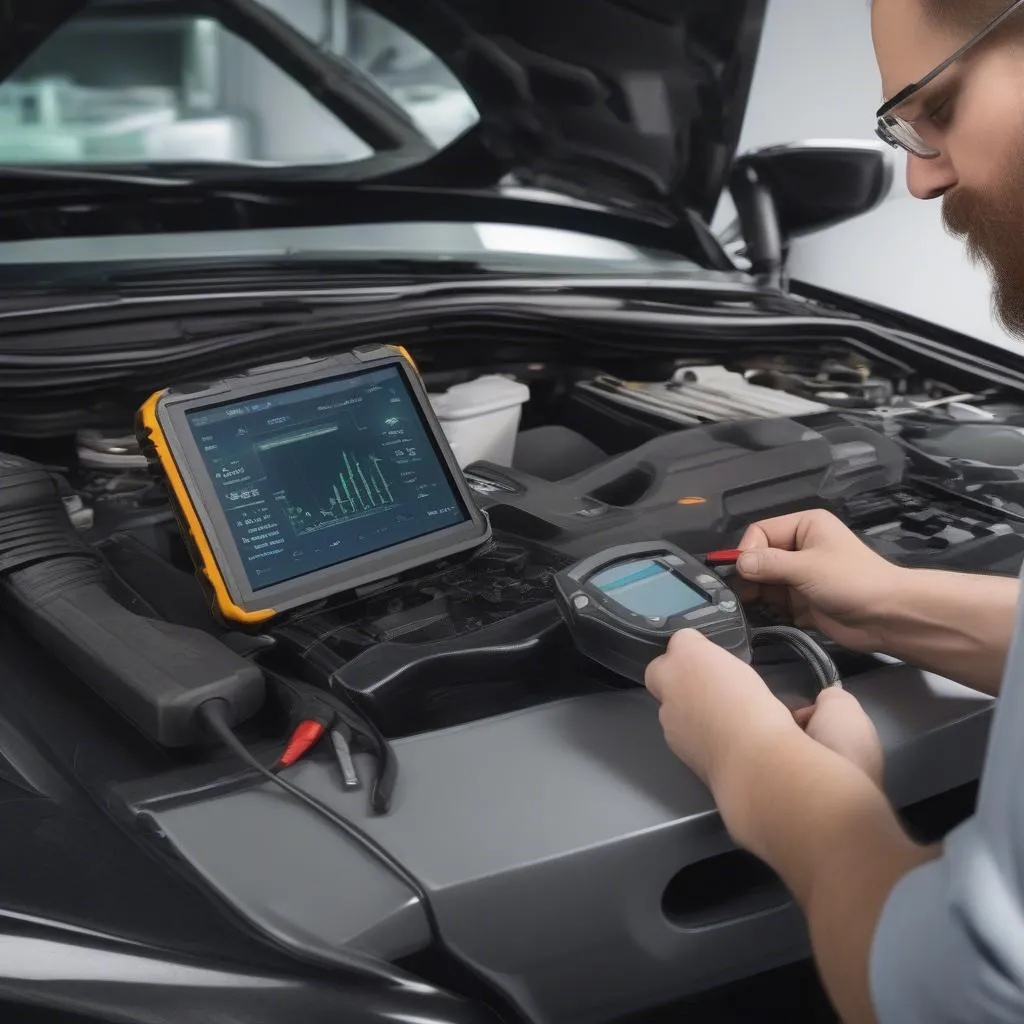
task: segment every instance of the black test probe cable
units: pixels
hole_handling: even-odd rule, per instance
[[[234,732],[230,723],[229,706],[225,700],[216,698],[199,705],[198,715],[212,735],[249,767],[308,807],[330,824],[344,833],[365,849],[388,868],[397,878],[410,888],[421,905],[435,941],[442,942],[441,934],[435,914],[425,888],[413,874],[371,836],[319,799],[286,779],[261,763],[247,748]]]
[[[750,629],[750,647],[782,644],[791,648],[812,669],[820,688],[842,688],[841,675],[831,656],[807,633],[799,628],[783,625],[773,625]],[[722,574],[731,574],[742,553],[742,549],[734,548],[707,552],[701,559],[713,570]]]
[[[773,625],[750,630],[751,647],[779,644],[786,645],[796,652],[810,668],[821,688],[842,688],[840,673],[832,658],[809,634],[798,628],[782,625]]]

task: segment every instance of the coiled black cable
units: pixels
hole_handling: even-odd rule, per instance
[[[782,625],[754,628],[751,632],[751,647],[772,644],[785,644],[795,651],[809,665],[822,689],[842,686],[839,670],[830,655],[811,637],[804,631],[794,627]]]

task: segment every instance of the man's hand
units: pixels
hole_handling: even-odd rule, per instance
[[[851,693],[835,687],[831,687],[821,691],[814,705],[797,710],[793,716],[813,740],[841,755],[859,768],[881,788],[883,778],[884,756],[877,732],[872,721]]]
[[[881,746],[873,724],[853,695],[836,687],[821,692],[815,704],[793,713],[773,695],[755,670],[695,630],[684,630],[672,637],[666,653],[649,664],[644,682],[660,704],[659,718],[670,749],[707,784],[712,785],[718,769],[729,760],[753,755],[762,740],[774,744],[785,743],[787,737],[798,743],[800,727],[812,739],[853,763],[880,787],[884,764]]]
[[[834,516],[821,509],[766,520],[749,527],[738,546],[744,551],[736,565],[741,581],[736,588],[743,601],[763,601],[785,612],[796,625],[816,627],[843,646],[866,653],[883,652],[993,695],[998,692],[1015,620],[1020,585],[1017,579],[894,566],[866,546]]]
[[[770,740],[788,734],[799,741],[801,732],[788,708],[774,696],[754,669],[694,630],[683,630],[672,637],[665,654],[651,662],[646,671],[645,684],[661,705],[659,716],[668,744],[675,754],[707,784],[712,785],[717,770],[728,758],[749,752],[763,740]]]
[[[759,600],[785,611],[796,626],[815,627],[850,649],[868,652],[882,649],[879,614],[883,602],[901,583],[908,570],[896,567],[868,548],[832,514],[820,509],[763,521],[749,527],[738,546],[744,551],[736,566],[745,583],[737,589],[745,601]]]
[[[661,704],[659,717],[671,749],[710,786],[725,826],[734,841],[768,864],[782,879],[807,915],[815,954],[830,994],[844,1020],[865,1024],[874,1020],[868,985],[868,955],[880,912],[896,880],[935,853],[909,841],[877,784],[882,757],[872,725],[853,697],[839,689],[823,692],[814,707],[798,714],[806,723],[806,733],[753,669],[695,631],[684,631],[674,635],[666,653],[647,667],[646,686]]]

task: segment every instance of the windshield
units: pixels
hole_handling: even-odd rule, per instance
[[[0,87],[0,167],[139,169],[211,179],[229,169],[283,175],[314,167],[337,168],[341,179],[378,176],[376,159],[424,161],[474,127],[480,118],[469,95],[443,61],[415,38],[358,0],[260,0],[252,6],[285,21],[316,60],[326,60],[332,73],[370,94],[370,110],[415,139],[388,146],[299,78],[293,65],[226,2],[222,8],[190,0],[96,0],[52,34]],[[487,253],[513,254],[524,268],[536,254],[538,269],[561,256],[574,262],[576,271],[695,267],[691,261],[585,235],[531,226],[459,225],[457,232],[422,223],[350,230],[250,232],[175,235],[162,232],[156,247],[139,237],[126,241],[110,237],[0,243],[0,264],[61,262],[81,253],[98,262],[129,258],[294,253],[309,249],[344,257],[350,248],[364,259],[368,250],[425,259],[469,255],[485,266]],[[496,186],[514,193],[517,183],[509,178]]]

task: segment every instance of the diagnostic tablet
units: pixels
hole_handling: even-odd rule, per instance
[[[490,537],[487,518],[477,509],[416,371],[402,349],[374,345],[336,356],[278,364],[204,386],[160,391],[147,401],[137,417],[137,433],[152,466],[166,479],[200,579],[208,586],[217,613],[231,625],[258,626],[289,610],[476,547]]]

